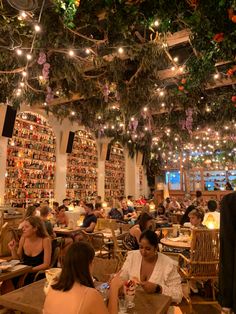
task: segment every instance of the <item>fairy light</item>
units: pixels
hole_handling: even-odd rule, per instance
[[[147,106],[146,108],[145,106],[143,109],[144,112],[147,112],[148,110]]]
[[[172,66],[171,69],[173,71],[175,71],[175,66]]]
[[[20,56],[21,56],[23,52],[22,51],[21,49],[16,49],[16,54]]]
[[[134,121],[134,117],[131,117],[131,121]]]
[[[162,97],[163,97],[165,93],[164,92],[162,89],[159,93],[159,96]]]
[[[145,127],[144,130],[147,131],[148,131],[148,127]]]
[[[26,56],[27,60],[31,60],[32,59],[32,55],[31,54],[27,54]]]
[[[175,62],[178,62],[179,58],[177,56],[173,58],[174,63]]]
[[[214,79],[219,79],[220,76],[219,73],[215,73],[217,74],[214,74]]]
[[[124,49],[121,47],[118,48],[118,53],[121,54],[125,53],[124,52]]]
[[[101,120],[101,116],[99,114],[98,119],[99,120]]]
[[[25,83],[24,82],[20,82],[20,86],[23,87],[25,86]]]
[[[73,116],[75,116],[75,111],[72,111],[71,114]]]
[[[159,20],[155,20],[154,22],[154,26],[157,27],[161,24],[160,23]]]
[[[165,103],[163,103],[165,102],[161,103],[161,107],[164,108],[165,107]]]
[[[26,77],[27,76],[27,72],[25,71],[23,71],[22,74],[23,77]]]
[[[45,106],[47,106],[47,103],[45,102],[42,104]]]
[[[26,19],[27,15],[23,10],[21,13],[20,11],[20,17],[24,19],[25,17]]]
[[[36,32],[40,32],[41,31],[41,27],[37,24],[36,25],[35,23],[34,28]]]
[[[91,51],[89,48],[86,48],[85,51],[86,54],[89,55]]]
[[[73,57],[74,55],[74,51],[73,50],[69,50],[69,52],[68,53],[70,57]]]

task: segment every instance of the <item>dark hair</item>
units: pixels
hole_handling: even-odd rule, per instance
[[[64,199],[63,200],[63,204],[65,201],[69,201],[71,199],[66,198]]]
[[[71,289],[75,282],[79,283],[84,286],[94,288],[94,284],[89,270],[89,266],[92,262],[94,258],[95,254],[94,250],[91,245],[85,242],[81,241],[82,242],[76,242],[71,245],[68,250],[65,256],[64,265],[63,265],[61,274],[57,283],[51,286],[54,290],[68,291]]]
[[[132,195],[128,195],[127,199],[130,200],[128,199],[132,199],[133,196]]]
[[[92,203],[87,203],[84,205],[92,210],[94,210],[94,207]]]
[[[26,211],[24,216],[24,220],[29,217],[33,216],[33,214],[36,210],[36,206],[29,206]]]
[[[57,202],[53,202],[53,206],[59,207],[59,203]]]
[[[59,213],[62,209],[65,209],[65,207],[66,206],[62,205],[58,207],[58,209]]]
[[[167,197],[166,200],[167,203],[170,203],[171,201],[169,197]]]
[[[102,208],[102,204],[100,203],[96,203],[95,206],[95,210]]]
[[[164,216],[165,212],[165,208],[164,205],[160,204],[159,204],[157,210],[159,214],[159,210],[158,209],[162,209],[162,213]]]
[[[156,233],[154,231],[150,230],[147,230],[143,231],[140,237],[140,243],[142,239],[144,239],[148,240],[149,243],[156,248],[158,247],[158,237]]]
[[[44,222],[40,219],[41,218],[36,216],[33,216],[26,218],[25,221],[28,221],[33,228],[37,228],[36,233],[37,236],[41,238],[44,238],[49,237],[48,232],[47,234],[46,228]]]
[[[154,218],[147,213],[145,212],[143,213],[139,216],[138,222],[141,232],[142,232],[147,229],[146,226],[148,221],[152,220]]]
[[[198,198],[202,196],[202,192],[200,191],[196,191],[196,197]]]
[[[214,200],[209,200],[207,204],[208,208],[210,212],[214,212],[217,208],[217,202]]]
[[[42,217],[46,217],[49,213],[50,212],[50,208],[47,206],[42,206],[40,209],[40,214]]]

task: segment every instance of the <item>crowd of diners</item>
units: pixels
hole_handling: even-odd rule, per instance
[[[46,298],[44,309],[44,314],[61,313],[118,313],[117,300],[120,289],[127,279],[135,279],[138,285],[147,293],[162,293],[170,296],[173,302],[181,303],[182,295],[181,279],[172,259],[158,251],[160,232],[156,228],[158,220],[169,222],[171,215],[182,212],[181,225],[193,228],[207,228],[208,222],[215,222],[215,227],[219,228],[219,205],[214,199],[204,203],[201,192],[197,191],[195,199],[191,200],[189,196],[184,197],[182,201],[178,201],[174,198],[167,198],[157,206],[153,206],[153,200],[148,201],[143,198],[140,203],[134,202],[131,197],[115,199],[111,208],[105,211],[99,196],[94,202],[87,203],[83,201],[73,201],[73,208],[84,215],[82,224],[79,228],[88,233],[94,232],[98,218],[108,218],[125,223],[129,223],[130,227],[126,236],[126,240],[130,248],[120,272],[110,281],[110,295],[107,308],[101,296],[94,287],[94,282],[92,276],[93,262],[95,254],[94,249],[87,243],[78,238],[74,241],[70,238],[65,238],[63,245],[64,255],[65,256],[59,281],[51,287]],[[24,264],[32,266],[32,270],[27,277],[25,283],[32,282],[37,271],[49,269],[51,263],[52,249],[52,240],[56,237],[54,226],[65,226],[69,224],[66,213],[71,203],[70,199],[64,199],[61,205],[54,201],[52,210],[48,203],[36,204],[28,207],[18,229],[22,231],[19,243],[13,239],[8,245],[13,259],[20,259]],[[17,279],[11,283],[13,288],[17,287]]]

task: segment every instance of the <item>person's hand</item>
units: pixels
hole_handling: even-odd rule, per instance
[[[123,279],[119,276],[119,273],[117,274],[111,279],[110,284],[111,289],[114,289],[118,291],[123,285],[124,283]]]
[[[145,292],[150,293],[155,293],[157,285],[148,281],[142,281],[144,282],[140,282],[140,284],[143,288]]]
[[[16,241],[15,240],[11,240],[8,244],[8,248],[12,251],[16,248]]]

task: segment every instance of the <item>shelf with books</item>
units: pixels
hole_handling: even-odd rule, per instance
[[[121,145],[117,143],[110,146],[110,154],[109,158],[110,159],[105,161],[105,199],[108,199],[112,197],[123,196],[124,196],[125,192],[125,164],[124,151]]]
[[[7,163],[5,179],[5,203],[28,203],[34,200],[40,201],[41,199],[52,198],[54,197],[54,180],[56,156],[55,155],[55,137],[51,128],[45,118],[37,114],[29,112],[24,112],[17,115],[12,138],[8,140],[7,157]]]
[[[96,143],[92,135],[89,131],[83,130],[78,130],[75,134],[73,145],[72,153],[68,154],[67,163],[67,185],[66,194],[68,198],[77,199],[85,199],[93,193],[97,191],[97,150]]]

